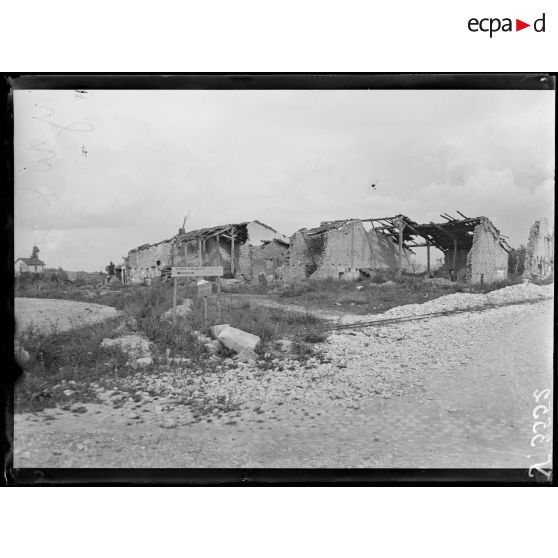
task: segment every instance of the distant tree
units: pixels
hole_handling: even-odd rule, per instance
[[[525,267],[526,248],[523,244],[518,248],[512,248],[509,254],[508,265],[508,274],[511,276],[519,276],[523,274]]]
[[[105,266],[107,267],[105,268],[109,276],[114,276],[115,270],[115,266],[113,262],[111,260],[109,264],[109,265]]]
[[[39,249],[37,246],[34,246],[33,248],[31,257],[34,258],[38,258],[40,250]]]

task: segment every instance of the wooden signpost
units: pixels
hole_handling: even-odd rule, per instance
[[[221,312],[221,278],[223,275],[223,267],[219,266],[209,267],[198,266],[194,267],[171,267],[171,276],[174,280],[173,305],[173,321],[176,322],[177,281],[177,277],[217,277],[217,287],[218,301],[219,319]],[[198,289],[197,293],[198,297],[203,297],[204,301],[204,307],[205,323],[207,323],[207,298],[212,292],[212,288],[211,283],[204,281],[198,281],[197,285]]]

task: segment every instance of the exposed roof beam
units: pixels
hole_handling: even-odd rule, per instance
[[[411,224],[407,223],[406,222],[406,226],[411,229],[411,230],[415,232],[415,234],[419,236],[424,236],[419,233],[418,232]]]
[[[446,230],[440,226],[432,222],[430,222],[430,226],[431,225],[438,229],[445,234],[451,238],[452,238],[452,240],[456,241],[456,239],[454,235],[450,232]]]
[[[450,215],[446,213],[440,215],[441,217],[450,221],[450,222],[459,221]]]

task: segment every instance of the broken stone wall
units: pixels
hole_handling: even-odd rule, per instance
[[[370,247],[366,232],[361,222],[355,221],[344,224],[335,229],[331,229],[324,233],[325,240],[322,253],[315,256],[319,258],[316,271],[310,277],[317,279],[330,278],[352,280],[359,278],[361,274],[359,268],[372,268],[372,259]]]
[[[319,234],[309,236],[305,230],[299,231],[291,238],[291,244],[285,265],[280,269],[281,278],[287,282],[308,278],[323,279],[328,278],[354,280],[362,276],[362,270],[398,270],[398,244],[386,236],[373,230],[366,231],[361,221],[350,221]],[[410,270],[410,252],[404,248],[402,260],[402,270]]]
[[[279,267],[284,263],[288,248],[285,244],[274,241],[271,241],[259,246],[244,245],[240,250],[239,272],[245,280],[250,281],[257,282],[261,272],[267,277],[272,276],[277,276]]]
[[[229,226],[222,236],[209,236],[213,229],[205,229],[199,233],[210,237],[200,244],[198,237],[186,240],[183,228],[173,239],[152,245],[145,245],[129,252],[127,259],[127,270],[130,283],[139,283],[150,280],[161,275],[162,268],[170,266],[223,266],[225,277],[231,277],[233,267],[231,257],[232,242],[224,235],[230,235]],[[246,224],[230,225],[235,227],[234,260],[234,275],[240,274],[250,278],[254,276],[253,264],[263,271],[276,268],[279,263],[274,263],[278,258],[277,254],[278,248],[272,248],[268,254],[265,249],[260,253],[263,243],[267,244],[277,239],[287,242],[287,238],[273,229],[256,220]]]
[[[468,258],[470,250],[466,248],[462,248],[458,247],[456,253],[455,264],[457,275],[457,281],[465,282],[468,281],[469,274],[468,267]],[[440,271],[449,279],[454,279],[454,249],[451,249],[444,252],[444,265]]]
[[[231,269],[231,245],[229,240],[222,238],[212,237],[202,243],[201,256],[201,266],[223,266],[225,276],[229,276]],[[190,267],[200,266],[200,257],[199,242],[196,238],[186,242],[178,240],[174,247],[174,261],[173,265],[177,266]],[[238,242],[235,246],[236,262],[238,261],[239,249]]]
[[[488,220],[483,220],[480,224],[476,226],[473,235],[473,243],[467,259],[467,280],[473,284],[490,284],[496,281],[507,279],[508,267],[508,252],[501,246],[496,232]]]
[[[287,238],[270,227],[264,225],[257,221],[253,221],[247,224],[247,242],[240,247],[238,258],[238,273],[244,280],[251,281],[257,281],[258,275],[263,272],[266,276],[275,274],[279,266],[283,263],[286,252],[288,248],[283,244],[275,241],[288,242]]]
[[[312,271],[316,269],[315,265],[307,245],[306,236],[306,231],[302,230],[297,232],[290,238],[290,245],[283,264],[277,271],[279,275],[284,282],[294,282],[306,279]]]
[[[372,269],[377,270],[398,270],[398,263],[399,245],[392,238],[380,233],[373,229],[371,229],[367,232],[371,251],[372,263]],[[402,271],[408,271],[411,269],[411,253],[408,249],[404,248],[402,254]]]
[[[172,241],[168,240],[154,245],[146,245],[130,252],[126,260],[127,264],[126,276],[129,283],[140,283],[146,281],[148,282],[154,278],[159,276],[161,268],[171,264],[172,245]]]
[[[531,226],[526,251],[524,277],[528,278],[535,277],[542,279],[549,277],[553,274],[554,258],[554,234],[550,227],[546,217],[537,221]]]
[[[347,280],[356,280],[362,276],[361,270],[398,270],[398,255],[399,247],[397,243],[389,237],[372,229],[367,232],[361,221],[354,221],[335,229],[330,230],[325,233],[325,245],[316,272],[312,273],[312,278],[337,278]],[[402,255],[402,269],[407,271],[410,267],[410,252],[404,248]]]
[[[246,224],[247,234],[247,243],[253,246],[260,246],[264,242],[270,241],[277,239],[284,241],[288,241],[287,237],[271,228],[257,221],[253,221]]]

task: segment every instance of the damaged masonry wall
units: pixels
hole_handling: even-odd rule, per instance
[[[374,230],[366,231],[361,220],[352,220],[331,226],[308,230],[304,229],[296,232],[291,239],[291,244],[285,264],[279,270],[279,275],[285,282],[309,278],[327,278],[355,280],[365,273],[378,270],[397,269],[398,263],[398,246],[391,238]],[[410,250],[403,249],[402,269],[410,269]]]
[[[538,219],[531,227],[530,230],[525,259],[525,266],[524,277],[528,278],[533,277],[537,277],[543,279],[551,276],[553,272],[554,262],[554,233],[551,229],[546,218]]]
[[[258,221],[253,221],[186,232],[182,229],[171,239],[152,245],[144,245],[130,251],[125,261],[128,282],[133,283],[151,282],[153,278],[161,276],[165,270],[172,266],[223,266],[225,276],[240,276],[248,280],[254,279],[260,269],[272,274],[276,270],[288,248],[287,238],[272,228]],[[234,254],[231,258],[233,250],[232,234],[234,237]]]
[[[155,277],[159,276],[162,268],[167,262],[171,260],[172,248],[172,239],[152,245],[143,245],[131,251],[125,259],[126,278],[127,282],[132,283],[150,282]]]
[[[464,282],[489,284],[507,277],[509,247],[501,234],[487,217],[480,217],[456,219],[446,215],[447,222],[441,223],[426,223],[422,224],[410,223],[409,228],[417,235],[425,240],[428,246],[432,246],[444,252],[444,265],[441,269],[450,279]]]
[[[473,241],[471,249],[467,255],[466,266],[467,273],[465,279],[469,282],[473,284],[483,283],[490,284],[496,281],[507,279],[508,269],[508,253],[500,243],[498,234],[488,219],[482,219],[481,223],[475,227],[473,234]]]

